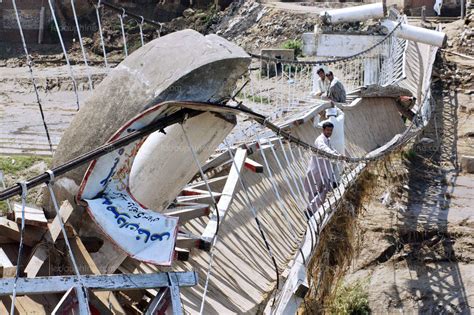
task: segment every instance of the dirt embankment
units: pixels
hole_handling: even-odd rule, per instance
[[[449,53],[449,51],[464,54],[469,53],[464,46],[457,45],[464,33],[456,31],[466,23],[461,21],[443,27],[450,36],[448,50],[441,53],[434,71],[433,95],[436,105],[430,124],[412,147],[395,156],[378,170],[379,188],[374,191],[372,200],[365,206],[366,211],[359,221],[361,249],[345,279],[346,284],[359,280],[365,281],[371,310],[375,313],[401,312],[429,314],[436,313],[456,313],[469,314],[474,306],[474,213],[473,207],[474,175],[461,171],[459,162],[463,155],[474,155],[474,124],[472,99],[472,59]]]

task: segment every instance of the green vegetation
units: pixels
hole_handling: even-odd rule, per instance
[[[412,149],[410,149],[402,151],[402,157],[404,157],[404,158],[409,160],[413,160],[417,155],[416,151]]]
[[[32,166],[37,162],[44,161],[48,163],[52,160],[48,157],[30,156],[16,156],[12,157],[4,156],[0,156],[0,170],[5,174],[16,175],[20,172]]]
[[[287,40],[284,44],[283,42],[282,48],[287,49],[293,49],[295,53],[295,57],[299,57],[302,56],[302,52],[303,42],[300,40]]]
[[[206,28],[210,26],[218,21],[218,9],[214,4],[210,4],[206,12],[206,17],[205,15],[204,23]]]
[[[368,283],[368,279],[366,280],[359,280],[353,283],[348,285],[343,285],[341,281],[337,286],[334,299],[330,305],[328,313],[332,314],[343,315],[349,314],[354,315],[363,315],[371,313],[369,306],[368,297],[367,287]]]
[[[42,161],[46,162],[49,165],[52,159],[48,157],[30,156],[12,156],[14,157],[6,156],[0,156],[0,171],[3,173],[6,186],[14,184],[14,182],[7,182],[5,176],[17,178],[21,176],[30,177],[39,174],[26,174],[25,171],[36,163]],[[4,201],[0,201],[0,214],[5,213],[8,209],[8,204]],[[0,182],[0,190],[4,190],[2,185]]]

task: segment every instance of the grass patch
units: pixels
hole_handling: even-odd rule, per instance
[[[16,179],[22,176],[30,177],[39,174],[25,174],[25,170],[26,170],[35,164],[42,161],[49,165],[51,164],[51,157],[29,156],[0,156],[0,170],[3,174],[3,179],[6,186],[14,184],[15,180],[11,182],[7,179],[11,178]],[[6,201],[0,201],[0,215],[5,214],[8,209],[8,205]],[[3,186],[0,182],[0,190],[3,190]],[[13,198],[14,201],[19,198]],[[8,178],[5,177],[8,176]]]
[[[16,156],[12,157],[8,156],[0,156],[0,170],[3,174],[14,175],[18,175],[18,173],[32,166],[37,162],[44,161],[49,164],[52,159],[47,157],[31,156]]]
[[[347,314],[356,315],[363,315],[371,313],[369,305],[368,297],[368,293],[366,289],[368,284],[368,279],[366,280],[359,280],[351,284],[347,285],[343,285],[341,281],[337,286],[334,299],[329,307],[328,313],[332,314],[343,315]]]

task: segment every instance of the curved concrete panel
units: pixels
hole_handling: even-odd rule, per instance
[[[93,94],[84,104],[61,139],[53,159],[53,166],[57,166],[94,148],[103,144],[125,123],[144,110],[158,103],[168,100],[185,100],[218,102],[230,96],[238,79],[247,71],[250,59],[243,49],[215,35],[204,36],[192,30],[185,30],[170,34],[150,42],[130,55],[112,71],[96,88]],[[85,166],[73,170],[57,181],[56,192],[59,200],[69,199],[71,203],[86,170]],[[49,196],[44,200],[49,204]]]

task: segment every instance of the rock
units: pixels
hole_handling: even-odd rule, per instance
[[[184,10],[182,14],[185,18],[187,18],[195,14],[195,11],[191,8],[187,8],[189,9]]]
[[[474,156],[462,156],[461,159],[461,167],[463,172],[470,173],[474,173]]]

